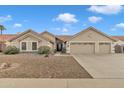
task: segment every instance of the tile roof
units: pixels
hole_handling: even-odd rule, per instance
[[[6,41],[11,39],[17,36],[15,35],[17,34],[2,34],[4,35],[0,35],[0,41]]]
[[[33,30],[31,29],[29,29],[25,31],[19,34],[18,34],[14,37],[8,40],[11,41],[12,41],[26,34],[30,32],[35,35],[36,35],[38,39],[44,39],[48,41],[48,39],[43,37],[41,37],[41,35]]]
[[[117,40],[121,40],[124,41],[124,36],[110,36],[113,38]]]
[[[70,35],[61,35],[59,36],[55,36],[58,38],[63,41],[67,41],[73,37]]]
[[[46,33],[54,37],[56,36],[51,33],[47,31],[45,31],[39,34],[42,35]]]

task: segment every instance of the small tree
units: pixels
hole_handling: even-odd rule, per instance
[[[6,28],[2,25],[0,25],[0,35],[2,36],[4,30],[6,30]],[[3,37],[1,43],[0,41],[1,47],[2,50],[3,48],[4,38],[3,40]]]
[[[7,29],[2,25],[0,25],[0,32],[2,36],[3,31]]]

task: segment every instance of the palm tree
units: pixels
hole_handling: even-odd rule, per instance
[[[0,35],[2,35],[3,31],[7,29],[2,25],[0,25]],[[1,47],[0,52],[1,50],[2,48],[3,50],[3,45],[4,39],[2,37]]]
[[[0,25],[0,31],[2,36],[2,32],[7,29],[2,25]]]

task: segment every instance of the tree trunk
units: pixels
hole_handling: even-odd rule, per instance
[[[0,29],[0,32],[2,36],[2,29]]]
[[[4,50],[3,49],[3,39],[2,37],[1,44],[1,50],[0,51]],[[1,32],[1,37],[2,35],[2,30],[0,30]]]

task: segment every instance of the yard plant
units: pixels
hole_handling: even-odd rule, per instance
[[[17,47],[13,46],[8,46],[4,49],[3,53],[6,54],[18,54],[19,53],[19,49]]]
[[[0,23],[0,35],[2,36],[4,30],[6,30],[6,28],[2,25]],[[3,49],[4,45],[4,41],[3,37],[1,42],[0,40],[0,47],[1,45],[0,49],[0,53]]]
[[[38,49],[38,54],[49,54],[50,52],[50,47],[48,46],[40,46]]]

